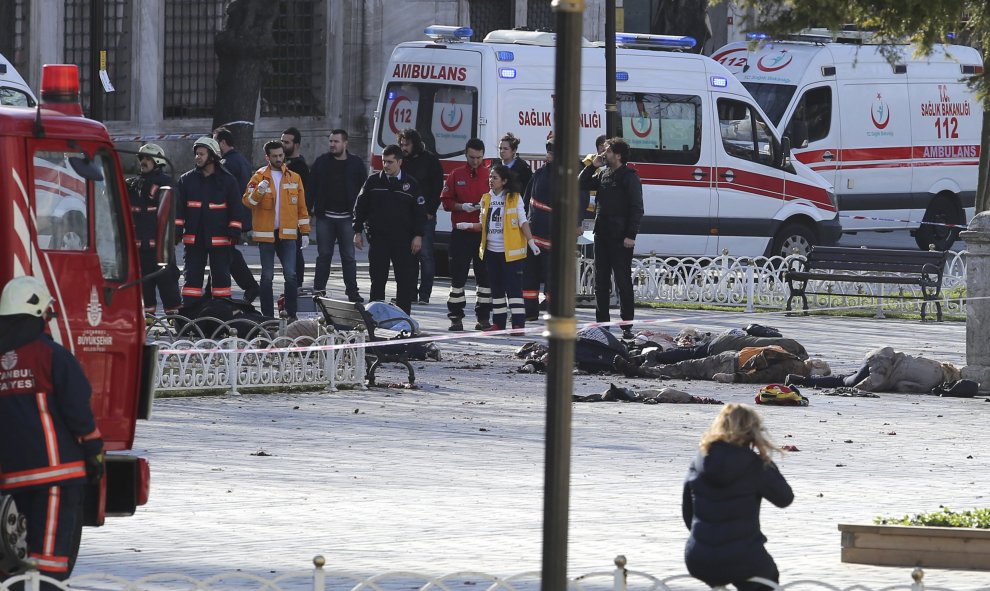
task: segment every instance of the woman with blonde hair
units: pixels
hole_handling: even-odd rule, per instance
[[[766,589],[766,585],[747,580],[754,576],[777,582],[780,577],[776,565],[764,546],[766,538],[761,531],[759,516],[761,502],[764,498],[782,509],[793,501],[793,491],[770,458],[771,452],[780,452],[780,448],[771,442],[761,417],[753,407],[743,404],[726,404],[701,439],[699,452],[690,467],[683,489],[682,514],[690,533],[685,550],[686,565],[691,575],[711,586],[732,584],[741,591],[754,591]]]

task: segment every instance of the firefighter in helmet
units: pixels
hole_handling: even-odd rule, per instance
[[[95,485],[104,475],[104,444],[90,405],[91,387],[79,363],[68,350],[53,341],[45,332],[54,301],[44,282],[32,276],[21,276],[8,281],[0,295],[0,450],[0,491],[12,496],[19,510],[27,519],[28,558],[34,560],[41,573],[59,580],[67,579],[74,565],[82,522],[84,490],[87,479]]]
[[[193,143],[195,168],[183,174],[177,182],[176,219],[177,232],[182,234],[185,263],[185,282],[181,291],[184,305],[196,304],[204,295],[204,277],[207,260],[210,264],[213,296],[230,298],[231,294],[231,246],[240,239],[243,218],[240,192],[235,177],[221,165],[222,156],[218,142],[210,137],[201,137]]]
[[[173,180],[164,170],[166,163],[164,150],[159,145],[148,143],[139,148],[137,157],[140,169],[140,175],[127,180],[127,184],[138,249],[142,276],[146,276],[159,270],[156,252],[156,238],[158,231],[158,212],[160,204],[160,191],[162,187],[172,186]],[[156,292],[160,295],[165,313],[175,313],[182,304],[179,289],[179,269],[172,263],[164,273],[142,282],[145,314],[154,314],[157,308]]]

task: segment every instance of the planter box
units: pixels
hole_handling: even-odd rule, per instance
[[[873,565],[978,570],[990,571],[990,529],[909,526],[839,524],[838,529],[842,532],[841,545],[841,562]]]

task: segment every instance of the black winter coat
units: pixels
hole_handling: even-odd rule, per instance
[[[135,228],[136,239],[138,248],[144,250],[150,250],[155,248],[158,223],[159,189],[165,186],[172,186],[173,182],[170,176],[164,173],[161,167],[157,167],[148,173],[142,173],[137,177],[130,178],[126,182],[131,209],[131,213]]]
[[[690,532],[685,551],[686,566],[693,576],[712,586],[723,585],[757,576],[776,579],[776,567],[764,546],[766,538],[761,531],[759,515],[761,502],[764,498],[779,507],[787,507],[793,500],[793,491],[774,464],[765,464],[759,455],[749,449],[719,441],[712,444],[707,455],[699,453],[690,466],[683,490],[682,510],[684,521]]]
[[[416,179],[410,175],[402,173],[398,179],[390,179],[383,171],[371,174],[366,180],[355,202],[353,228],[356,234],[366,230],[370,241],[398,241],[403,242],[423,235],[426,218],[425,200]]]
[[[638,234],[644,211],[642,184],[637,172],[624,164],[615,170],[606,168],[599,174],[594,174],[597,169],[588,165],[580,174],[579,179],[580,189],[588,191],[596,190],[596,214],[594,233],[605,238],[620,241],[624,238],[635,239]]]
[[[429,151],[423,150],[402,159],[402,173],[407,173],[414,177],[418,182],[425,201],[426,213],[435,217],[440,204],[440,194],[443,188],[444,180],[444,173],[438,157]]]

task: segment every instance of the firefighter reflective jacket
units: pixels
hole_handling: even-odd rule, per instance
[[[100,452],[103,443],[90,406],[91,387],[77,360],[63,347],[55,343],[47,335],[41,334],[35,338],[0,354],[0,490],[23,490],[84,479],[86,475],[84,457]]]
[[[159,199],[159,188],[172,185],[172,180],[170,176],[164,173],[161,167],[157,167],[147,174],[143,173],[127,181],[128,192],[135,229],[136,240],[138,248],[144,250],[154,249],[156,245]]]
[[[176,228],[182,235],[182,241],[187,247],[192,245],[208,248],[212,246],[230,246],[239,240],[242,227],[242,212],[241,197],[235,177],[221,166],[217,165],[213,174],[207,176],[197,168],[183,174],[176,184],[178,196],[176,203]]]
[[[243,204],[250,209],[253,229],[253,241],[271,243],[275,241],[276,219],[278,219],[278,237],[282,240],[293,240],[310,233],[310,221],[305,199],[304,187],[300,175],[283,166],[281,184],[277,194],[270,165],[256,171],[249,181],[243,197]],[[258,185],[267,179],[268,185],[267,193],[258,191]],[[276,216],[276,201],[278,205],[278,215]]]

